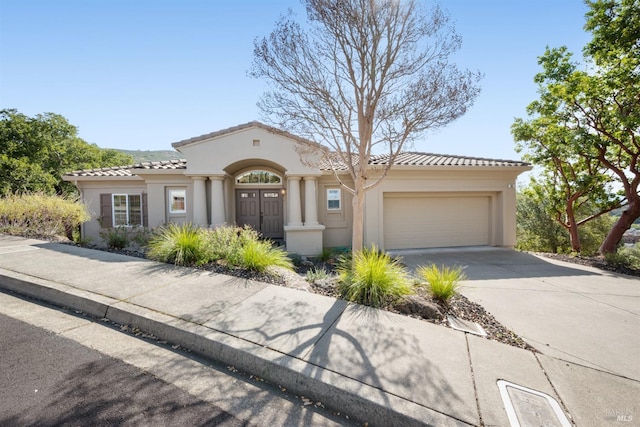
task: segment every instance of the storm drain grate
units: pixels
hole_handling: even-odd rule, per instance
[[[515,384],[500,379],[497,383],[508,417],[511,427],[539,426],[552,427],[571,427],[571,425],[559,404],[554,398],[544,393]]]
[[[447,315],[447,319],[450,326],[454,329],[473,334],[485,337],[487,335],[483,328],[477,323],[461,319],[451,315]]]

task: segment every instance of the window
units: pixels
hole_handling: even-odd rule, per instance
[[[327,189],[327,209],[332,211],[341,210],[341,189]]]
[[[142,209],[142,198],[140,194],[130,195],[132,194],[112,194],[113,225],[114,227],[123,226],[143,226]]]
[[[273,173],[267,171],[259,170],[255,170],[242,174],[236,178],[236,182],[239,184],[277,184],[281,183],[281,178],[277,175]]]
[[[171,214],[186,213],[186,190],[169,190],[169,210]]]

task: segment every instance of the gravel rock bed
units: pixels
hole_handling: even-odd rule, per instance
[[[464,320],[475,322],[482,326],[486,333],[489,339],[520,348],[535,351],[533,347],[526,343],[523,339],[500,323],[488,312],[480,305],[471,301],[461,294],[457,294],[452,298],[448,307],[443,307],[444,314],[450,314]],[[441,323],[446,324],[446,316]]]
[[[579,256],[563,254],[545,253],[531,252],[535,255],[567,262],[596,268],[617,273],[640,277],[640,270],[631,269],[623,267],[618,267],[607,264],[603,257],[599,256]]]
[[[430,296],[423,292],[419,292],[419,295],[428,301],[435,303],[441,309],[442,315],[436,319],[424,319],[415,315],[408,315],[408,316],[444,326],[449,327],[446,316],[451,315],[461,319],[479,323],[487,334],[487,338],[496,341],[519,348],[535,351],[533,347],[526,343],[523,339],[500,323],[480,305],[471,301],[463,295],[457,294],[450,300],[448,306],[432,300]],[[311,284],[311,292],[318,293],[330,297],[339,298],[339,294],[335,285],[332,286],[329,280],[323,280]],[[395,313],[407,315],[405,313],[401,313],[392,306],[382,308]]]

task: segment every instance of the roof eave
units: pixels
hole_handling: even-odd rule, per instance
[[[143,178],[136,175],[126,176],[104,176],[70,175],[65,175],[61,178],[67,182],[92,181],[144,181]]]

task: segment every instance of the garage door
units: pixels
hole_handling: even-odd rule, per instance
[[[384,201],[384,241],[385,249],[397,249],[489,245],[490,227],[490,197],[486,195],[439,195],[420,193],[412,195],[409,193],[385,194]]]

